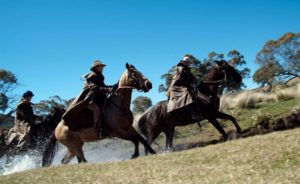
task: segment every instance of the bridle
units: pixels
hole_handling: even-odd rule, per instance
[[[142,82],[136,80],[134,81],[133,81],[132,85],[126,85],[118,86],[118,88],[111,94],[117,94],[120,89],[129,89],[133,90],[134,89],[140,92],[142,91]],[[109,101],[109,102],[121,111],[125,113],[125,114],[129,114],[129,117],[127,118],[132,118],[133,116],[132,112],[130,111],[132,110],[127,111],[122,108],[122,107],[110,100],[110,98],[107,98],[106,103]],[[148,81],[148,79],[141,75],[143,82]],[[137,86],[141,89],[136,89],[138,88],[135,86]]]
[[[147,81],[150,81],[142,75],[139,76],[143,79],[140,80],[144,81],[142,82],[136,80],[135,79],[131,85],[123,85],[118,87],[116,91],[118,91],[120,89],[134,89],[140,92],[144,91],[143,90],[143,87],[142,87],[143,82]],[[131,73],[127,74],[130,75],[130,74]]]

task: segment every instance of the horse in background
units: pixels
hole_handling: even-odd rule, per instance
[[[76,156],[79,163],[82,162],[86,162],[86,160],[82,149],[84,142],[90,142],[113,137],[117,137],[122,139],[132,141],[136,147],[141,142],[153,155],[155,152],[148,144],[146,140],[140,135],[136,131],[133,127],[133,116],[130,107],[132,94],[132,90],[136,89],[139,91],[148,92],[152,87],[151,82],[140,72],[132,65],[126,63],[126,69],[119,80],[117,90],[110,95],[104,104],[102,116],[102,124],[103,126],[102,131],[105,136],[99,138],[97,131],[94,127],[86,127],[76,130],[71,130],[65,123],[63,119],[59,124],[56,129],[44,151],[43,157],[42,166],[50,166],[55,155],[55,149],[57,141],[58,141],[67,147],[68,151],[62,160],[62,164],[67,164]],[[77,124],[85,124],[79,121],[83,119],[78,119],[72,123]],[[139,156],[138,150],[135,151],[131,158]],[[82,111],[81,117],[88,117],[89,114]],[[92,119],[88,120],[92,122]]]
[[[0,129],[0,158],[4,156],[5,154],[7,157],[7,163],[9,163],[13,159],[15,155],[23,154],[29,150],[37,150],[41,153],[47,141],[54,131],[59,122],[60,122],[61,118],[65,111],[64,109],[53,107],[53,108],[50,113],[44,119],[41,123],[31,125],[32,131],[32,141],[25,144],[21,147],[16,146],[18,145],[16,141],[12,141],[11,143],[7,145],[6,142],[9,130],[11,129],[7,128],[4,128]]]
[[[173,138],[176,125],[177,126],[185,126],[191,124],[198,123],[205,119],[209,121],[218,131],[222,135],[225,140],[229,137],[216,118],[220,119],[229,120],[233,123],[236,128],[236,132],[240,134],[241,129],[236,120],[233,116],[224,113],[219,111],[219,101],[218,92],[220,85],[225,84],[230,81],[232,82],[239,83],[242,81],[241,75],[230,65],[225,61],[217,61],[215,66],[209,71],[207,75],[201,83],[195,89],[197,96],[199,104],[194,106],[200,108],[201,115],[199,121],[192,119],[191,110],[188,108],[179,110],[175,113],[167,114],[167,107],[168,101],[161,101],[156,104],[145,112],[142,115],[138,121],[136,121],[134,125],[138,132],[140,132],[146,139],[150,146],[155,139],[159,136],[161,132],[164,132],[166,136],[166,150],[173,150]],[[149,154],[146,148],[145,149],[145,154]]]

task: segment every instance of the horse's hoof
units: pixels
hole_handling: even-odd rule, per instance
[[[226,142],[228,139],[228,135],[224,136],[219,140],[222,142]]]
[[[139,157],[139,155],[135,155],[135,154],[131,156],[131,159],[135,159],[135,158]]]
[[[174,152],[174,148],[167,148],[163,150],[163,153],[167,153]]]

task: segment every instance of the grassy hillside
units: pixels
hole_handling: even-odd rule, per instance
[[[294,110],[299,109],[300,105],[300,97],[285,100],[281,100],[276,102],[262,103],[257,104],[255,108],[244,108],[226,109],[222,111],[224,112],[233,115],[237,120],[242,129],[245,130],[256,126],[260,122],[267,119],[271,121],[291,114]],[[181,144],[195,143],[200,142],[205,142],[215,140],[219,140],[221,137],[220,133],[209,123],[206,121],[201,121],[202,126],[201,128],[196,124],[194,124],[182,127],[176,127],[176,130],[174,140],[174,146]],[[156,150],[164,148],[165,144],[165,137],[162,133],[156,141],[159,145],[153,145]],[[227,132],[232,130],[235,131],[233,124],[229,121],[220,121],[223,126]]]
[[[300,129],[277,132],[266,135],[240,139],[221,143],[200,148],[167,154],[160,154],[156,156],[144,157],[134,160],[129,160],[125,161],[100,164],[86,164],[62,166],[46,168],[18,173],[6,176],[0,176],[0,183],[115,183],[297,183],[300,179],[300,159],[299,155],[300,151]],[[272,94],[275,100],[269,101],[270,97],[267,93],[259,96],[251,93],[255,100],[251,102],[251,108],[226,108],[222,110],[236,117],[246,136],[240,136],[245,137],[251,135],[248,130],[257,129],[261,123],[277,123],[288,116],[296,110],[297,114],[293,121],[296,121],[296,127],[300,122],[300,95],[288,96],[280,91],[280,96]],[[177,127],[174,140],[175,150],[182,150],[201,145],[208,145],[203,143],[217,143],[220,138],[220,134],[207,122],[203,120],[201,129],[195,124],[183,127]],[[165,139],[162,134],[157,140],[158,145],[153,145],[156,150],[161,150],[165,144]],[[233,125],[228,121],[220,122],[228,133],[234,131]],[[226,99],[230,105],[234,97]],[[249,95],[243,95],[247,97],[249,103]]]
[[[300,159],[299,155],[300,151],[300,128],[291,130],[271,133],[265,135],[230,141],[220,144],[185,151],[146,157],[142,157],[138,159],[118,162],[99,164],[87,164],[60,166],[27,171],[10,175],[0,177],[0,184],[9,183],[9,184],[18,183],[94,183],[177,183],[296,183],[300,181]]]

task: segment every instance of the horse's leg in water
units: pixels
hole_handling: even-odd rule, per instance
[[[148,132],[147,135],[147,142],[149,146],[150,144],[150,147],[153,142],[155,138],[154,139],[153,131],[152,133]],[[144,149],[145,155],[148,155],[149,153],[148,149],[144,146]]]
[[[134,139],[130,140],[134,143],[135,147],[135,149],[133,155],[131,156],[132,160],[133,158],[137,158],[139,155],[139,141],[136,139]]]
[[[147,136],[146,136],[147,138],[146,139],[149,146],[151,146],[154,141],[160,134],[163,130],[161,129],[163,128],[154,128],[149,132],[147,132]],[[144,146],[145,154],[146,155],[150,154],[149,153],[148,149]]]
[[[220,124],[217,120],[217,119],[213,117],[210,117],[206,119],[219,131],[219,134],[220,132],[223,136],[224,140],[227,140],[228,139],[228,135],[227,134]]]
[[[69,151],[68,151],[61,161],[62,164],[67,164],[74,158],[75,154]]]
[[[148,143],[141,135],[137,133],[138,141],[142,143],[144,145],[145,149],[147,149],[151,154],[155,154],[156,153]]]
[[[83,142],[79,142],[73,145],[74,147],[74,151],[77,157],[78,163],[87,162],[87,161],[84,156],[83,149],[83,147],[82,149],[84,143]]]
[[[173,139],[175,128],[173,125],[172,127],[168,127],[166,131],[165,130],[166,140],[166,150],[167,152],[172,151],[174,150],[173,143]]]
[[[67,146],[68,148],[68,152],[62,160],[62,164],[66,164],[70,162],[74,156],[77,156],[78,161],[78,163],[85,162],[86,162],[86,160],[84,156],[82,148],[83,144],[83,142],[76,142],[78,143],[74,143],[71,145]]]
[[[10,152],[11,153],[7,153],[6,158],[6,163],[4,164],[9,165],[10,165],[14,159],[14,157],[15,155]]]
[[[240,133],[241,131],[241,129],[236,120],[234,117],[228,114],[226,114],[222,112],[219,112],[218,110],[216,117],[218,118],[233,121],[231,122],[235,125],[237,133]]]

